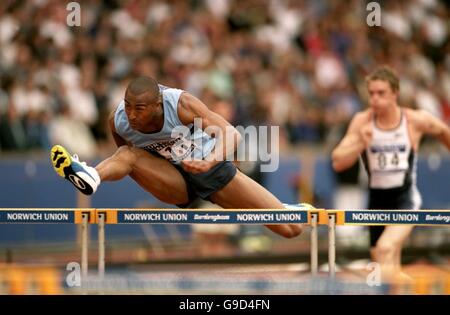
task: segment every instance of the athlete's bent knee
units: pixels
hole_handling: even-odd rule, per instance
[[[395,246],[395,244],[384,242],[378,242],[375,247],[374,250],[375,259],[383,258],[393,256],[397,250],[397,246]]]
[[[132,154],[131,149],[130,147],[126,145],[121,145],[123,146],[118,147],[114,155],[121,157],[125,157],[131,154]]]
[[[124,146],[120,146],[116,151],[114,155],[114,157],[121,160],[122,161],[127,162],[131,167],[135,163],[137,159],[137,155],[135,150],[126,145],[122,145]]]

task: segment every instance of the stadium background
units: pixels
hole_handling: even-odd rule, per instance
[[[387,63],[397,70],[401,79],[400,104],[424,109],[450,123],[450,74],[449,7],[444,0],[381,1],[381,26],[367,26],[367,1],[281,0],[101,1],[79,1],[82,13],[80,26],[69,27],[66,22],[68,2],[47,0],[0,1],[0,207],[166,207],[129,180],[103,185],[91,200],[77,195],[72,187],[54,174],[48,159],[49,147],[58,142],[93,163],[113,153],[115,147],[107,129],[106,116],[122,100],[125,87],[130,78],[140,75],[154,76],[163,84],[184,89],[197,96],[214,111],[222,115],[234,125],[247,126],[255,125],[280,126],[280,169],[273,173],[258,173],[258,163],[242,163],[241,167],[286,203],[308,202],[318,207],[333,208],[338,207],[365,208],[365,176],[357,165],[344,174],[334,174],[328,156],[342,136],[353,114],[366,106],[364,76],[377,65]],[[304,262],[308,260],[308,234],[294,240],[283,240],[259,227],[243,227],[222,231],[218,228],[202,229],[182,225],[173,227],[161,226],[115,226],[107,228],[109,264],[117,265],[177,262]],[[2,225],[0,229],[0,263],[4,269],[13,264],[51,265],[61,272],[68,261],[77,261],[79,232],[75,226]],[[433,139],[424,139],[418,162],[418,185],[422,193],[424,209],[449,209],[448,179],[450,175],[449,153]],[[408,242],[404,258],[408,264],[436,264],[448,271],[449,231],[445,228],[417,228]],[[368,235],[366,229],[353,227],[339,230],[338,239],[343,265],[353,259],[368,259]],[[91,236],[95,240],[95,231],[92,227]]]

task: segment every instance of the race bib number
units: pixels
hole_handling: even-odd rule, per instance
[[[386,170],[384,169],[392,170],[396,170],[399,165],[399,156],[397,152],[393,153],[378,153],[376,166],[378,170]]]
[[[189,158],[194,150],[195,150],[197,146],[192,140],[180,137],[173,141],[169,141],[165,146],[156,150],[158,154],[170,161],[177,162]]]

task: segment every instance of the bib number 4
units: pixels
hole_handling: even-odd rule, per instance
[[[390,157],[389,161],[387,156],[385,153],[379,153],[378,158],[378,165],[380,169],[384,169],[387,167],[387,163],[389,162],[390,163],[390,165],[395,167],[399,165],[399,159],[398,154],[396,151],[391,158]]]

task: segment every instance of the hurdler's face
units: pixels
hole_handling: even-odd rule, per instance
[[[158,124],[159,114],[162,109],[162,104],[161,99],[159,95],[153,95],[149,92],[144,93],[137,95],[133,95],[132,93],[126,92],[124,102],[125,100],[125,111],[129,121],[131,128],[141,132],[147,132],[149,128],[153,126]]]
[[[381,80],[374,80],[368,82],[367,86],[369,97],[369,105],[374,111],[378,111],[383,110],[395,104],[397,100],[398,92],[392,90],[391,86],[390,86],[389,82]]]

